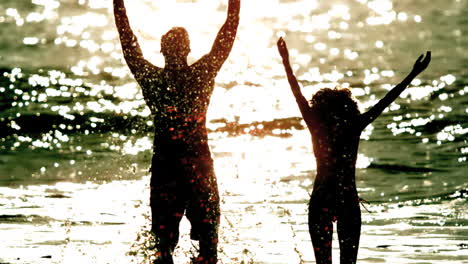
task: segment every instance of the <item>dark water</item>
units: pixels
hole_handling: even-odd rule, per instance
[[[349,86],[365,111],[408,74],[418,55],[432,49],[432,63],[391,107],[368,128],[361,141],[357,177],[360,195],[370,202],[369,213],[363,210],[364,223],[360,259],[364,263],[466,263],[467,245],[468,146],[466,136],[468,132],[467,38],[468,10],[464,0],[360,1],[270,1],[267,7],[262,0],[243,2],[240,31],[233,52],[220,73],[210,107],[208,129],[221,190],[224,196],[221,253],[223,263],[312,263],[313,259],[306,224],[306,203],[313,183],[315,168],[309,137],[288,87],[275,45],[277,36],[286,34],[295,70],[307,97],[321,87]],[[85,0],[3,0],[0,5],[0,176],[0,262],[15,263],[125,263],[145,259],[142,235],[147,224],[147,180],[153,125],[139,89],[123,62],[111,11],[111,1]],[[159,36],[172,26],[185,25],[192,37],[193,60],[208,51],[217,31],[224,19],[225,1],[139,1],[129,4],[129,15],[146,56],[156,64],[163,65],[159,50]],[[190,254],[191,243],[184,236],[178,255],[181,261]]]

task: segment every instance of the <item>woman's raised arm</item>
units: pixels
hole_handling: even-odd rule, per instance
[[[289,60],[289,54],[288,49],[286,43],[283,38],[279,38],[277,44],[278,50],[282,58],[283,63],[291,89],[298,105],[303,116],[306,117],[308,112],[309,112],[310,108],[307,101],[300,90],[300,87],[296,78],[292,70]]]
[[[377,118],[384,110],[387,107],[398,97],[411,82],[414,78],[427,68],[431,60],[431,53],[429,50],[426,54],[426,56],[422,55],[417,59],[412,70],[404,80],[390,91],[386,95],[383,99],[382,99],[368,111],[361,115],[361,128],[363,129]]]

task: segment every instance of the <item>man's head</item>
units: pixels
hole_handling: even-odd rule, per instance
[[[170,30],[162,37],[161,44],[161,53],[166,57],[187,57],[190,51],[190,42],[189,37],[187,32],[184,28],[180,27],[175,27]]]

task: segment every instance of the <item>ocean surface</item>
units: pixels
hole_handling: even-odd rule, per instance
[[[419,55],[431,49],[433,58],[429,67],[362,135],[357,166],[357,185],[360,196],[370,202],[362,211],[363,223],[358,263],[468,263],[468,72],[468,9],[466,0],[327,0],[242,0],[241,21],[233,51],[218,75],[208,114],[209,138],[221,195],[220,264],[254,263],[283,264],[315,263],[307,225],[307,206],[316,170],[310,137],[289,88],[275,43],[279,36],[284,36],[288,44],[294,69],[307,98],[322,87],[350,87],[364,112],[404,78]],[[140,90],[123,60],[109,0],[1,0],[0,9],[0,263],[150,263],[153,254],[149,230],[149,168],[154,127]],[[191,63],[207,52],[226,16],[227,0],[132,0],[126,0],[128,14],[146,57],[156,65],[164,66],[163,57],[159,54],[160,36],[174,26],[185,26],[189,32],[192,44]],[[175,253],[177,263],[188,263],[197,250],[189,238],[189,223],[185,218],[181,225],[182,237]],[[335,235],[333,257],[338,264],[338,244]]]

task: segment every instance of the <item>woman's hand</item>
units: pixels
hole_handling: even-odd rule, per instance
[[[428,66],[431,60],[431,51],[427,51],[426,56],[422,55],[417,59],[414,65],[412,72],[415,75],[417,75],[424,71]]]

